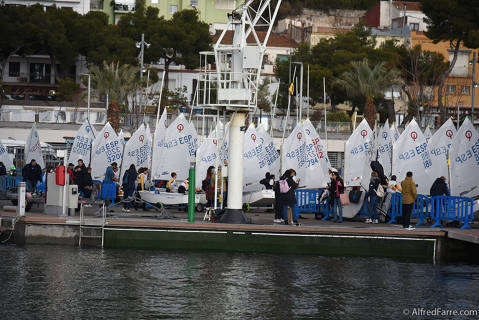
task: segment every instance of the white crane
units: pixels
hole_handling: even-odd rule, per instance
[[[257,105],[257,96],[264,55],[269,37],[280,6],[281,0],[272,5],[271,0],[248,0],[228,15],[228,22],[214,46],[214,52],[201,52],[201,72],[198,86],[197,103],[199,107],[233,111],[229,132],[229,138],[228,197],[227,210],[222,221],[229,222],[245,222],[245,217],[242,213],[243,175],[243,145],[246,113],[255,109]],[[208,56],[215,56],[215,70],[208,69]],[[227,43],[228,32],[233,32],[232,43]],[[212,95],[213,90],[217,95]],[[212,96],[217,98],[212,100]]]

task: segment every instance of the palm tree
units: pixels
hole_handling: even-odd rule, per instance
[[[374,128],[376,117],[376,108],[374,104],[374,98],[383,98],[386,90],[395,84],[399,84],[399,72],[394,69],[387,69],[384,62],[376,64],[372,69],[369,65],[368,61],[366,59],[356,62],[352,62],[352,69],[342,74],[341,78],[334,80],[336,84],[344,88],[349,99],[355,101],[365,101],[364,115],[372,129]],[[394,121],[394,119],[389,120]]]
[[[104,61],[102,69],[97,66],[92,66],[90,69],[92,85],[95,88],[98,95],[108,95],[110,101],[107,112],[107,117],[113,128],[118,132],[120,115],[119,105],[127,102],[128,95],[135,89],[136,85],[137,68],[133,66],[126,64],[120,66],[118,62],[112,62],[109,64]]]

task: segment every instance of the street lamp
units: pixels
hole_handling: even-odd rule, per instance
[[[83,73],[79,75],[86,76],[88,76],[88,90],[87,107],[87,119],[90,124],[90,100],[91,94],[90,96],[91,90],[91,76],[88,72],[88,74]]]

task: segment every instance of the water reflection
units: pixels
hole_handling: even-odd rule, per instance
[[[46,246],[28,246],[23,248],[12,246],[0,246],[1,319],[24,318],[59,319],[81,318],[196,319],[248,319],[252,318],[273,319],[319,319],[361,318],[381,319],[402,318],[402,309],[419,307],[465,309],[477,308],[477,297],[479,293],[479,266],[463,265],[438,266],[374,258],[350,258],[283,255],[149,251],[137,250],[101,250]]]

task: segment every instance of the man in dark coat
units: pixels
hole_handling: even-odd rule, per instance
[[[437,178],[430,188],[430,196],[441,196],[443,195],[448,196],[450,195],[449,192],[446,182],[446,178],[443,176],[438,178]]]
[[[78,185],[79,192],[83,192],[86,185],[87,173],[87,169],[82,159],[78,159],[78,164],[73,170],[74,179],[73,180],[74,184]]]
[[[129,169],[124,173],[123,178],[122,184],[124,196],[124,205],[123,212],[130,212],[130,209],[132,205],[131,203],[131,199],[128,199],[133,195],[135,188],[135,184],[137,177],[137,173],[136,168],[134,164],[131,164]]]
[[[27,191],[34,192],[36,192],[36,186],[37,182],[42,180],[42,171],[41,166],[37,164],[35,159],[32,159],[30,163],[24,166],[22,170],[22,175],[25,182],[27,186]]]

